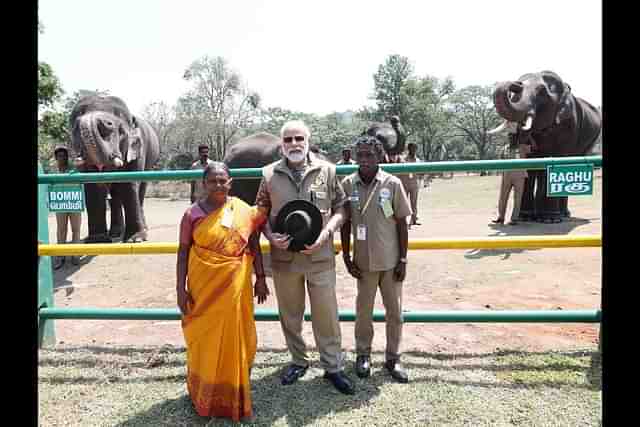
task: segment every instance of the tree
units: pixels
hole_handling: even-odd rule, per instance
[[[38,61],[38,138],[37,142],[38,146],[38,157],[44,171],[48,172],[50,169],[54,146],[65,141],[64,132],[63,118],[60,113],[56,110],[56,105],[61,101],[64,91],[59,79],[54,72],[52,67],[47,63]],[[38,31],[41,35],[44,31],[44,25],[38,19]]]
[[[407,113],[409,101],[405,88],[409,79],[413,76],[413,68],[408,58],[397,54],[394,54],[387,57],[384,63],[379,65],[378,70],[374,75],[374,93],[373,98],[377,103],[379,113],[385,117],[389,117],[393,115],[399,116],[402,123],[407,122]]]
[[[456,114],[452,116],[453,127],[458,131],[458,135],[474,146],[477,159],[482,160],[497,157],[497,148],[507,143],[506,137],[500,134],[491,136],[487,132],[498,126],[502,121],[495,109],[493,102],[493,86],[479,86],[475,85],[466,87],[456,92],[452,100],[452,112]]]
[[[422,156],[423,161],[447,160],[446,152],[448,152],[447,139],[451,134],[451,118],[452,114],[449,107],[449,100],[455,89],[452,79],[448,78],[441,80],[431,76],[426,76],[421,78],[413,78],[408,80],[403,90],[408,101],[407,110],[407,122],[403,123],[410,135],[409,140],[417,143],[420,148],[419,152]]]
[[[255,92],[250,91],[238,72],[232,70],[224,58],[204,56],[191,64],[185,72],[183,78],[193,84],[192,89],[179,100],[178,115],[196,126],[197,132],[185,135],[188,139],[197,135],[212,148],[212,158],[220,160],[224,157],[228,144],[237,137],[240,130],[250,127],[257,118],[260,96]]]
[[[172,156],[179,153],[178,147],[174,138],[178,125],[176,118],[176,108],[170,106],[161,100],[160,102],[152,102],[144,107],[142,113],[142,118],[146,120],[156,132],[158,136],[160,147],[160,155],[159,164],[161,168],[166,167]]]

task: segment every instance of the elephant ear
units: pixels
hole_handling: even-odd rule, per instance
[[[138,121],[134,116],[132,116],[131,125],[131,131],[128,138],[127,137],[128,145],[126,151],[126,163],[134,162],[139,159],[141,155],[142,145],[142,136]]]
[[[565,83],[564,86],[564,90],[561,98],[559,102],[555,120],[555,124],[559,124],[563,121],[571,118],[573,113],[573,106],[571,92],[571,86]]]

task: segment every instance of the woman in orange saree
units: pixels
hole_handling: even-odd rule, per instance
[[[268,295],[258,238],[255,232],[266,220],[265,214],[257,208],[251,207],[241,200],[228,196],[231,180],[228,169],[224,163],[216,162],[207,166],[202,177],[207,196],[189,207],[182,218],[177,263],[177,301],[182,314],[182,326],[187,349],[187,387],[196,410],[200,416],[228,417],[236,421],[253,416],[249,374],[256,353],[257,343],[253,301],[254,291],[259,303],[263,303]],[[252,293],[251,280],[253,267],[256,272],[256,283]]]

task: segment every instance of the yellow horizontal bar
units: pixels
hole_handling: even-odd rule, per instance
[[[491,249],[514,248],[552,248],[575,247],[602,247],[601,235],[585,235],[581,236],[513,236],[474,238],[449,238],[411,239],[409,243],[409,250],[444,249]],[[38,255],[43,256],[96,255],[167,254],[177,253],[178,243],[113,243],[111,244],[39,244],[38,249]],[[270,248],[268,242],[261,242],[262,253],[268,253]],[[341,244],[339,240],[334,240],[334,246],[337,252],[341,251]]]

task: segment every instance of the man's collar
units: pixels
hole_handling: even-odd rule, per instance
[[[371,182],[376,181],[374,180],[382,181],[384,172],[382,168],[379,165],[375,176],[373,178]],[[354,171],[355,176],[355,180],[356,182],[360,182],[367,186],[362,180],[360,176],[359,170],[358,169],[355,173]]]

